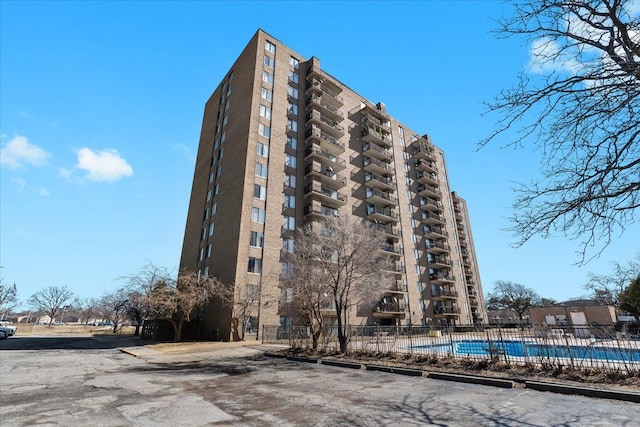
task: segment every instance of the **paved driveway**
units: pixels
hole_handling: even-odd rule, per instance
[[[89,337],[16,337],[0,342],[0,424],[4,426],[172,426],[423,426],[639,426],[640,404],[552,394],[523,389],[503,389],[382,373],[287,361],[283,359],[261,358],[259,350],[243,347],[213,353],[186,355],[164,355],[152,352],[141,352],[138,358],[119,351],[108,344]]]

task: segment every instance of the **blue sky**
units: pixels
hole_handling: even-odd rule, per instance
[[[597,259],[580,268],[576,266],[578,243],[564,238],[534,239],[518,250],[509,246],[513,239],[507,231],[514,181],[531,181],[540,170],[539,154],[529,150],[499,149],[505,138],[476,153],[477,142],[491,133],[494,117],[482,117],[483,103],[515,81],[516,73],[530,62],[530,46],[522,39],[499,40],[489,32],[496,27],[493,21],[509,11],[509,5],[498,1],[420,2],[29,2],[0,1],[0,127],[2,155],[0,190],[0,270],[5,283],[16,283],[21,301],[46,286],[67,286],[80,297],[97,297],[121,284],[117,277],[134,273],[148,261],[172,269],[178,265],[204,103],[258,27],[263,29],[307,58],[318,56],[324,69],[373,102],[383,101],[392,115],[418,132],[430,134],[434,143],[445,150],[451,188],[467,199],[483,285],[486,293],[496,280],[512,280],[537,290],[541,295],[561,300],[584,295],[587,272],[609,273],[612,261],[628,261],[639,249],[640,225],[634,224]]]

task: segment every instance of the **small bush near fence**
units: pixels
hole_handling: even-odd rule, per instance
[[[387,354],[408,355],[481,361],[493,361],[509,364],[533,365],[550,370],[600,370],[605,372],[632,376],[640,374],[640,337],[627,330],[605,326],[553,327],[534,325],[523,329],[513,328],[486,328],[478,329],[467,327],[442,329],[427,327],[393,327],[361,326],[348,328],[348,351]],[[312,341],[306,327],[293,327],[263,326],[262,343],[283,343],[297,349],[311,349]],[[334,351],[338,349],[337,330],[328,327],[321,336],[318,349],[324,351]]]

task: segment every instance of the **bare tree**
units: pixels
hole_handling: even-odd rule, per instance
[[[299,272],[302,285],[293,288],[305,294],[294,298],[308,299],[305,304],[298,299],[296,305],[302,308],[311,325],[322,325],[322,317],[318,311],[323,303],[328,302],[332,303],[336,315],[338,339],[341,353],[347,351],[348,337],[347,331],[349,310],[363,303],[370,303],[386,289],[390,288],[388,272],[390,268],[390,259],[383,253],[384,240],[380,235],[359,218],[348,216],[330,218],[305,225],[296,235],[294,253],[300,253],[299,258],[291,258],[295,263],[293,268]],[[305,270],[304,264],[312,265]],[[293,274],[294,279],[299,278]]]
[[[187,270],[179,272],[177,280],[167,277],[159,279],[146,298],[150,311],[155,318],[168,320],[174,328],[174,341],[181,341],[182,328],[185,322],[189,322],[191,314],[195,309],[201,307],[214,295],[221,296],[220,288],[224,286],[215,279]]]
[[[65,286],[62,287],[50,286],[34,294],[29,298],[28,303],[34,308],[46,314],[50,318],[49,323],[50,327],[61,308],[68,305],[74,294]]]
[[[618,306],[620,293],[640,274],[640,252],[638,252],[633,259],[625,263],[617,262],[613,262],[613,272],[609,274],[595,274],[590,272],[588,275],[588,281],[584,288],[591,291],[591,298],[601,304]]]
[[[100,305],[103,318],[111,322],[112,330],[113,334],[117,332],[127,318],[127,314],[126,310],[128,302],[128,295],[122,290],[120,289],[115,291],[104,294],[100,300]]]
[[[251,317],[259,303],[260,289],[259,285],[248,285],[243,289],[237,289],[238,295],[234,298],[233,291],[234,287],[225,285],[221,282],[217,282],[216,290],[214,290],[215,296],[223,302],[223,305],[228,305],[232,307],[232,333],[234,341],[240,341],[244,340],[247,325]]]
[[[634,222],[634,215],[640,203],[640,11],[632,0],[521,0],[514,3],[514,13],[501,21],[498,33],[500,37],[523,36],[532,43],[531,65],[522,71],[515,86],[499,94],[488,106],[488,112],[501,114],[496,131],[479,145],[483,146],[508,130],[518,127],[518,133],[508,145],[516,147],[530,143],[542,154],[542,178],[528,184],[520,184],[516,191],[512,230],[520,246],[536,234],[545,238],[558,233],[574,239],[580,239],[580,265],[593,258],[586,251],[595,246],[598,255],[626,225]]]
[[[312,346],[315,351],[318,347],[319,340],[325,326],[324,317],[324,311],[331,306],[331,290],[326,280],[321,279],[324,273],[321,263],[315,262],[317,251],[308,229],[312,226],[298,230],[292,251],[286,253],[284,259],[286,263],[280,276],[282,291],[280,304],[285,313],[303,322],[309,329],[312,340]]]
[[[509,281],[503,281],[499,280],[494,283],[494,292],[488,294],[486,300],[488,310],[512,310],[517,314],[519,323],[522,323],[523,316],[526,314],[530,307],[540,303],[541,299],[535,291],[520,284]]]
[[[17,289],[15,283],[12,285],[4,284],[2,279],[0,279],[0,313],[2,313],[3,319],[6,312],[12,310],[16,306],[18,302],[17,297]]]
[[[147,319],[150,313],[150,308],[147,300],[147,296],[139,291],[135,290],[123,290],[128,296],[125,307],[125,311],[129,319],[134,323],[135,327],[134,336],[139,336],[142,323]]]
[[[88,324],[90,319],[95,318],[100,312],[100,303],[98,299],[94,298],[77,298],[73,301],[72,306],[77,310],[84,320],[85,327]]]

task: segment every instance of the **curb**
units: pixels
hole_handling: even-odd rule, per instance
[[[363,365],[359,363],[343,361],[331,360],[326,360],[320,359],[319,362],[320,364],[332,366],[343,367],[353,369],[362,369]]]
[[[525,381],[525,387],[535,390],[544,391],[562,394],[587,396],[588,397],[600,398],[625,401],[640,403],[640,393],[614,390],[608,390],[589,388],[580,387],[569,385],[563,385],[551,383],[532,381]]]
[[[318,359],[314,359],[310,358],[295,356],[286,356],[287,361],[288,360],[300,362],[311,363],[317,364],[319,361]]]
[[[120,347],[116,348],[121,352],[125,354],[127,354],[137,358],[140,356],[136,353],[132,352]]]
[[[514,388],[514,381],[496,378],[475,376],[440,372],[427,372],[427,378],[475,384],[505,388]]]
[[[390,366],[376,365],[365,365],[365,369],[372,371],[377,371],[409,376],[425,376],[425,372],[421,370],[417,369],[403,368]]]

